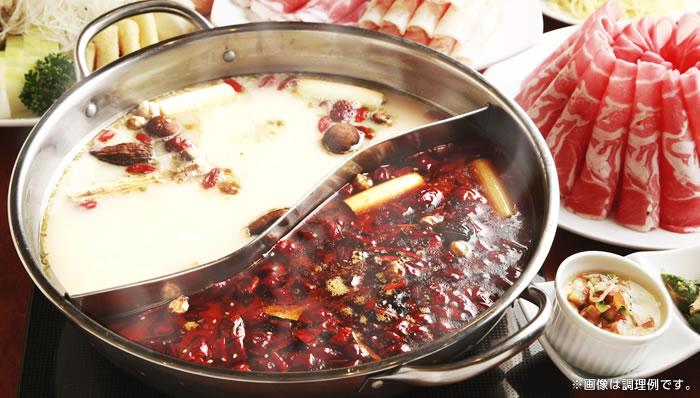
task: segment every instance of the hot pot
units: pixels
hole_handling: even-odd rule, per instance
[[[409,385],[440,385],[465,380],[503,361],[528,346],[542,333],[549,318],[551,304],[543,293],[529,284],[540,268],[553,241],[559,207],[558,185],[553,161],[544,141],[534,125],[520,108],[490,85],[475,71],[447,57],[418,45],[375,32],[333,25],[296,23],[259,23],[212,29],[204,18],[188,9],[166,1],[133,3],[103,15],[87,27],[78,42],[76,54],[81,54],[94,34],[119,19],[146,12],[168,12],[189,18],[204,30],[173,39],[127,56],[80,81],[54,105],[31,132],[18,157],[12,176],[9,197],[10,227],[20,259],[36,285],[88,338],[101,353],[137,378],[167,392],[179,395],[203,394],[224,396],[233,392],[255,396],[277,396],[282,391],[289,396],[340,395],[390,395]],[[534,247],[519,279],[496,303],[459,330],[408,353],[347,369],[284,373],[239,372],[196,365],[157,353],[115,334],[82,312],[58,281],[43,266],[40,260],[40,227],[43,212],[57,178],[56,173],[96,129],[115,119],[142,101],[160,94],[209,80],[233,75],[274,72],[326,74],[387,86],[420,99],[451,114],[461,114],[488,104],[501,110],[507,117],[488,130],[488,139],[500,147],[526,179],[535,204]],[[521,330],[485,353],[472,358],[454,359],[485,337],[513,302],[521,296],[540,307],[537,316]],[[78,77],[85,76],[85,60],[77,57]]]

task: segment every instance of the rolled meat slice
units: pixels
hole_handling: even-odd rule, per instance
[[[356,25],[360,18],[365,12],[369,3],[365,0],[366,1],[358,2],[356,7],[343,16],[335,20],[334,23],[344,25]]]
[[[700,71],[697,67],[693,67],[681,75],[681,83],[683,92],[685,108],[687,111],[688,118],[698,154],[700,156]]]
[[[622,176],[619,199],[615,216],[617,222],[629,228],[640,231],[648,231],[657,227],[659,222],[660,185],[659,168],[659,142],[661,123],[661,79],[666,70],[664,66],[655,63],[639,62],[637,76],[635,83],[635,97],[631,123],[624,155]]]
[[[646,51],[639,57],[637,61],[657,63],[665,67],[667,70],[674,69],[673,63],[667,61],[656,52]]]
[[[660,54],[661,51],[671,39],[676,28],[676,24],[672,18],[665,17],[658,20],[654,25],[650,31],[650,37],[652,44],[650,50],[655,53]]]
[[[459,43],[464,43],[470,30],[482,27],[481,17],[485,12],[488,5],[488,0],[472,0],[460,7],[452,5],[446,10],[436,28],[429,46],[434,49],[448,55],[452,54],[457,48]]]
[[[665,229],[676,232],[684,233],[700,231],[700,163],[694,142],[689,129],[688,117],[684,103],[679,71],[675,70],[666,72],[663,78],[662,89],[662,122],[660,168],[661,199],[660,204],[660,226]],[[693,113],[700,111],[698,108],[688,110]]]
[[[390,7],[384,16],[382,28],[378,29],[382,32],[401,37],[405,34],[408,27],[409,22],[420,4],[423,0],[396,0]]]
[[[556,164],[561,196],[565,198],[571,189],[583,163],[585,152],[591,137],[592,129],[598,112],[599,106],[615,63],[615,59],[612,50],[609,46],[600,49],[569,99],[564,110],[554,125],[546,140]]]
[[[453,5],[458,7],[463,5],[466,1],[472,1],[470,0],[425,0],[428,2],[441,5]]]
[[[528,109],[549,85],[552,81],[581,48],[586,37],[585,32],[589,35],[591,31],[602,30],[609,31],[613,37],[618,36],[616,21],[622,16],[622,9],[618,0],[610,0],[587,19],[581,27],[565,41],[524,79],[520,92],[515,99],[524,109]]]
[[[261,20],[278,21],[296,20],[294,14],[290,13],[284,13],[282,4],[276,1],[268,0],[251,0],[249,5],[250,9],[255,16]]]
[[[440,4],[429,1],[424,1],[417,9],[409,22],[404,38],[426,45],[428,45],[433,36],[439,22],[449,5],[447,4]]]
[[[478,55],[483,48],[487,43],[488,39],[495,30],[498,24],[502,7],[494,7],[490,6],[485,8],[478,25],[467,36],[464,40],[457,43],[451,54],[452,57],[466,64],[471,65],[474,63],[475,56]]]
[[[366,10],[360,18],[357,25],[365,29],[378,30],[382,26],[385,15],[394,0],[374,0],[368,5]]]
[[[582,216],[595,219],[606,219],[609,215],[616,195],[622,164],[622,156],[629,129],[635,92],[635,83],[637,71],[636,64],[617,59],[601,103],[586,153],[585,162],[579,176],[565,200],[565,206],[570,210]]]
[[[639,29],[639,24],[631,23],[626,26],[623,29],[615,39],[613,46],[614,51],[617,58],[625,60],[629,62],[636,62],[643,54],[649,50],[647,43]]]
[[[347,21],[345,17],[356,11],[358,7],[365,7],[367,0],[311,0],[290,16],[294,19],[310,22],[316,22],[335,23],[341,21]],[[361,12],[357,14],[358,20]],[[358,22],[356,20],[352,22]]]
[[[680,71],[684,71],[693,65],[692,59],[688,59],[687,54],[693,50],[700,48],[700,16],[694,13],[686,13],[678,21],[672,37],[667,43],[665,47],[661,49],[660,54],[666,59],[671,61],[677,66]],[[698,58],[694,58],[696,63]],[[694,38],[698,38],[696,42]]]
[[[563,111],[572,94],[578,85],[584,74],[589,68],[597,53],[610,50],[606,35],[599,31],[593,31],[589,39],[584,42],[582,47],[571,61],[562,69],[545,90],[527,110],[528,114],[539,128],[542,135],[546,138]]]

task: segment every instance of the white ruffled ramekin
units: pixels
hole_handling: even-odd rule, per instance
[[[611,253],[591,251],[579,253],[569,257],[560,264],[555,280],[556,301],[552,323],[546,329],[547,340],[560,355],[570,364],[593,375],[612,377],[622,375],[636,368],[646,357],[651,347],[652,342],[659,338],[669,328],[672,315],[670,311],[672,305],[662,285],[637,264],[623,257]],[[590,271],[610,272],[618,275],[622,278],[634,281],[649,291],[660,302],[661,324],[657,330],[647,336],[621,336],[597,327],[579,315],[568,301],[565,292],[566,285],[581,273]]]

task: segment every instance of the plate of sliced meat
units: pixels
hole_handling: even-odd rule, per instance
[[[318,22],[344,24],[382,32],[414,41],[451,56],[472,67],[482,69],[521,52],[537,43],[541,37],[543,24],[539,0],[215,0],[211,16],[212,22],[219,26],[266,20]]]
[[[621,9],[617,0],[611,0],[579,27],[570,27],[546,33],[541,43],[522,54],[490,68],[485,75],[493,83],[515,99],[526,111],[546,138],[557,167],[563,206],[559,222],[561,227],[592,239],[621,246],[644,249],[665,249],[689,246],[700,242],[700,93],[700,17],[694,13],[686,14],[679,19],[646,17],[635,21],[620,23]]]

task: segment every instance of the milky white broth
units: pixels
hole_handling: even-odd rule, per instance
[[[328,114],[328,107],[319,106],[323,98],[311,99],[298,94],[294,88],[279,91],[276,86],[257,88],[258,76],[236,78],[247,87],[243,93],[235,93],[212,104],[169,115],[183,126],[182,136],[190,140],[211,164],[232,170],[240,185],[240,192],[235,195],[224,194],[217,189],[203,189],[200,178],[185,182],[166,181],[127,193],[113,193],[95,198],[97,207],[86,210],[68,196],[128,176],[124,167],[103,162],[88,153],[90,146],[103,145],[94,140],[65,169],[46,211],[43,240],[44,262],[70,294],[78,294],[122,285],[165,275],[217,259],[235,250],[251,239],[246,229],[247,224],[270,209],[291,206],[347,155],[333,155],[323,148],[317,126],[320,116]],[[394,118],[392,126],[382,126],[372,122],[362,123],[377,130],[375,139],[362,141],[366,145],[429,122],[426,105],[405,96],[384,92],[385,103],[381,106]],[[127,128],[123,117],[111,126],[118,134],[106,144],[134,141],[136,131]],[[154,146],[162,167],[171,155],[158,148]]]

